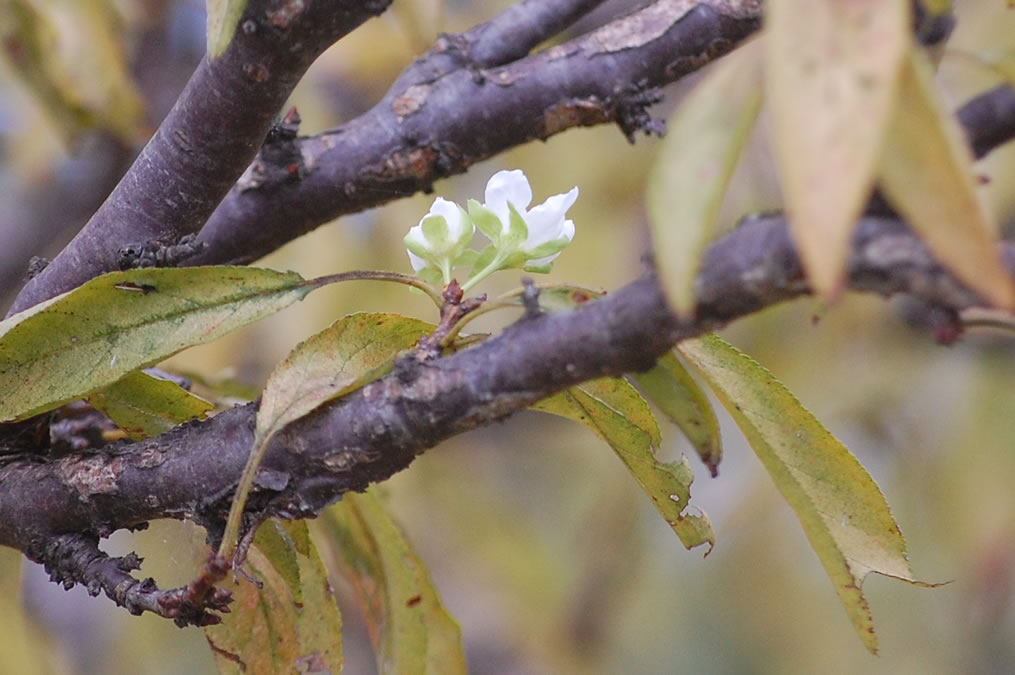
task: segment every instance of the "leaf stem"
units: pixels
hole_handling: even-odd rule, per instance
[[[395,272],[376,270],[353,270],[346,272],[319,277],[309,281],[310,285],[319,287],[339,282],[361,280],[386,281],[400,283],[417,288],[429,296],[438,308],[444,304],[444,300],[440,292],[430,284],[414,276]]]
[[[274,434],[268,434],[257,442],[251,452],[237,486],[237,491],[233,499],[218,552],[218,556],[227,560],[231,560],[237,547],[242,518],[248,497],[262,459]]]

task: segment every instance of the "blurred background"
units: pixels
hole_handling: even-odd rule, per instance
[[[717,480],[695,461],[694,500],[713,520],[718,539],[711,556],[685,550],[609,448],[582,427],[533,412],[431,449],[383,487],[392,509],[427,565],[448,609],[462,624],[471,673],[998,673],[1015,668],[1015,335],[979,328],[951,347],[936,346],[920,306],[852,295],[830,308],[809,299],[770,309],[727,328],[723,335],[772,370],[859,458],[882,487],[908,540],[916,577],[949,584],[931,591],[872,576],[865,585],[882,645],[880,658],[865,652],[797,522],[733,424],[720,411],[726,454]],[[30,256],[55,254],[104,198],[173,101],[204,50],[204,7],[199,0],[88,0],[66,3],[0,1],[0,28],[6,51],[0,62],[0,294],[7,304],[21,285]],[[578,236],[556,264],[551,279],[612,290],[636,277],[647,242],[642,193],[659,141],[642,137],[631,147],[615,127],[577,130],[512,151],[435,185],[437,194],[459,201],[481,196],[487,177],[501,168],[523,168],[533,182],[536,202],[578,184],[582,193],[571,212]],[[150,616],[133,617],[78,588],[65,593],[32,564],[19,573],[19,555],[6,549],[0,555],[0,667],[3,672],[112,673],[201,673],[215,670],[202,634]],[[353,34],[320,58],[293,96],[307,135],[342,123],[371,107],[399,72],[441,32],[463,31],[510,4],[506,1],[396,0],[395,9]],[[295,344],[349,312],[386,310],[434,320],[426,299],[391,284],[346,284],[321,290],[282,314],[171,360],[166,366],[257,386]],[[410,270],[401,239],[426,211],[434,196],[420,195],[322,227],[259,263],[309,276],[357,268]],[[1015,12],[997,0],[956,0],[958,25],[940,68],[940,83],[955,106],[1001,81],[975,57],[1015,50]],[[203,531],[177,522],[160,522],[135,536],[117,532],[105,547],[110,553],[137,550],[146,560],[143,572],[167,587],[187,582],[204,556]],[[746,212],[779,206],[778,192],[763,134],[757,132],[724,206],[724,227]],[[1015,231],[1015,143],[977,165],[1009,236]],[[352,593],[335,580],[346,626],[346,673],[374,673],[373,659]],[[45,39],[35,46],[12,42],[22,4],[33,7],[48,23]],[[664,458],[691,452],[675,428],[667,427]],[[656,114],[666,117],[695,78],[671,87]],[[494,293],[518,285],[518,276],[502,272],[483,289]],[[612,1],[573,34],[635,3]],[[488,315],[482,329],[495,330],[513,317]]]

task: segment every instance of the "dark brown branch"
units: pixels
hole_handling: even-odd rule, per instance
[[[11,311],[21,310],[74,287],[103,272],[117,269],[117,249],[126,244],[156,240],[171,242],[198,230],[254,157],[279,110],[310,64],[332,43],[387,7],[391,0],[351,0],[299,3],[282,0],[250,0],[227,52],[215,60],[203,59],[176,104],[114,191],[76,237],[41,274],[31,280],[19,294]]]
[[[697,318],[680,320],[668,310],[656,277],[651,274],[602,299],[568,312],[527,316],[498,336],[457,354],[425,362],[407,358],[391,374],[289,426],[269,449],[248,504],[248,522],[257,523],[269,516],[300,518],[313,516],[348,490],[360,490],[407,467],[415,456],[451,436],[489,424],[569,386],[598,377],[645,369],[674,344],[770,305],[810,292],[781,216],[773,215],[749,220],[709,249],[698,283]],[[191,519],[207,527],[213,542],[220,534],[233,491],[251,447],[256,409],[252,404],[220,414],[206,422],[188,424],[160,437],[47,461],[10,459],[0,470],[0,544],[17,548],[54,569],[62,569],[63,549],[46,548],[55,535],[74,534],[92,538],[159,518]],[[983,303],[936,264],[924,245],[897,220],[867,217],[858,225],[849,269],[851,289],[883,295],[909,293],[934,306],[956,311]],[[101,579],[122,574],[89,557],[84,569],[100,563],[105,578],[62,573],[60,580],[107,584]],[[1015,271],[1015,246],[1006,245],[1006,262]],[[152,603],[137,598],[131,607],[145,609]]]
[[[988,154],[991,150],[1015,138],[1015,90],[1009,85],[1002,85],[975,98],[963,105],[957,113],[958,118],[965,130],[971,146],[976,157],[981,158]]]
[[[644,110],[659,98],[655,88],[678,79],[717,58],[759,27],[760,2],[709,0],[688,11],[686,4],[659,2],[579,38],[501,67],[488,69],[467,60],[471,54],[493,51],[486,43],[502,31],[475,29],[463,35],[443,38],[429,54],[408,69],[379,104],[364,115],[330,132],[296,141],[301,162],[297,180],[291,171],[258,170],[246,173],[209,220],[199,236],[209,247],[186,264],[247,263],[336,217],[370,208],[420,191],[429,191],[435,180],[465,171],[474,163],[531,140],[544,139],[572,127],[617,123],[627,134],[658,129]]]

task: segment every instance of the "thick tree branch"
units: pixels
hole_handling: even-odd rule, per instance
[[[197,231],[255,156],[275,116],[311,63],[332,43],[387,7],[391,0],[346,0],[331,2],[293,2],[289,0],[250,0],[229,49],[216,60],[203,59],[175,105],[117,187],[77,236],[40,275],[30,280],[14,302],[12,313],[70,289],[103,272],[117,269],[117,250],[123,245],[154,240],[171,242]]]
[[[415,456],[451,436],[489,424],[568,387],[593,378],[646,369],[673,344],[770,305],[810,292],[781,215],[750,219],[709,249],[697,286],[697,317],[680,319],[669,311],[656,277],[650,274],[613,294],[569,312],[527,316],[498,336],[463,352],[426,362],[408,359],[387,376],[289,426],[271,446],[248,504],[248,524],[270,517],[309,518],[350,490],[360,490],[407,467]],[[128,574],[122,563],[101,560],[79,539],[71,550],[86,558],[87,565],[65,563],[63,548],[48,543],[57,535],[73,534],[92,538],[159,518],[191,519],[207,527],[213,542],[220,534],[235,486],[251,447],[256,409],[253,403],[221,414],[205,422],[184,425],[158,438],[50,460],[11,458],[0,470],[0,544],[19,549],[54,570],[71,569],[56,576],[67,583],[91,580],[94,589],[105,588],[105,579]],[[899,222],[885,218],[865,218],[858,226],[848,273],[851,289],[885,295],[907,292],[933,305],[955,311],[984,304],[935,262],[926,247]],[[135,596],[143,586],[132,586],[134,609],[149,609],[153,603]],[[90,578],[77,571],[98,564],[104,576]],[[1015,271],[1015,246],[1005,245],[1006,262]],[[194,621],[207,621],[205,614],[191,612]],[[152,593],[165,593],[144,585]]]
[[[659,1],[647,10],[564,45],[495,69],[435,52],[413,66],[377,109],[333,133],[295,142],[302,165],[294,180],[248,172],[204,231],[210,254],[245,257],[294,237],[329,218],[427,187],[432,181],[515,144],[573,126],[611,121],[638,127],[652,86],[678,77],[730,47],[757,26],[756,16],[730,16],[721,9],[750,3]],[[569,312],[545,315],[531,311],[500,335],[460,353],[430,361],[404,360],[391,374],[291,425],[275,439],[248,504],[248,525],[270,516],[310,518],[349,490],[359,490],[408,466],[415,456],[450,436],[489,424],[581,381],[648,368],[671,345],[773,304],[810,293],[781,215],[751,218],[710,248],[696,287],[698,306],[694,317],[677,318],[669,311],[656,277],[651,273],[613,294]],[[164,592],[129,575],[139,562],[134,556],[111,560],[97,549],[97,538],[159,518],[190,519],[207,527],[212,541],[218,537],[252,442],[256,406],[246,405],[155,438],[62,457],[8,456],[0,467],[0,541],[47,565],[56,581],[82,583],[136,612],[149,611],[187,623],[207,623],[228,601],[205,584]],[[848,276],[851,289],[885,295],[908,293],[950,313],[984,304],[935,262],[925,246],[895,219],[871,216],[858,224]],[[959,114],[979,155],[1015,135],[1015,91],[1001,87],[966,105]],[[157,228],[161,205],[124,204],[116,208],[140,208],[141,230],[126,228],[129,235]],[[189,155],[161,168],[198,175],[209,167]],[[198,214],[208,193],[169,206]],[[225,239],[246,238],[251,247],[229,253]],[[258,239],[244,229],[251,222],[268,230],[268,238]],[[1009,267],[1015,271],[1015,246],[1003,249]],[[115,192],[145,191],[149,186],[136,182]],[[639,78],[633,89],[615,86]],[[362,125],[371,119],[380,125],[368,131]],[[588,3],[559,3],[574,10]],[[449,37],[443,52],[457,48]],[[250,36],[266,27],[256,22]],[[594,56],[594,68],[580,64]]]
[[[442,38],[428,55],[412,65],[371,111],[330,132],[296,140],[286,158],[298,157],[298,171],[293,171],[291,160],[276,168],[261,157],[223,201],[199,236],[208,248],[185,264],[248,263],[338,216],[363,210],[430,188],[436,179],[466,171],[472,164],[530,140],[544,139],[573,127],[616,122],[631,137],[637,130],[658,130],[645,109],[659,100],[656,87],[677,80],[727,52],[759,27],[760,1],[709,0],[698,2],[660,0],[646,8],[574,40],[497,68],[487,68],[509,54],[500,50],[502,17],[462,35]]]

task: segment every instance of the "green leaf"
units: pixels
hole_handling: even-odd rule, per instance
[[[809,541],[833,583],[849,617],[865,646],[874,653],[878,649],[868,602],[861,591],[864,578],[873,572],[927,587],[913,579],[906,553],[906,543],[881,491],[859,462],[769,371],[715,335],[680,343],[676,349],[695,366],[733,417],[778,488],[799,519]]]
[[[998,227],[993,213],[977,190],[977,182],[973,170],[973,156],[958,122],[937,95],[934,85],[932,68],[922,53],[914,52],[906,64],[900,86],[900,99],[885,142],[880,166],[882,187],[889,200],[942,263],[962,281],[999,307],[1010,309],[1015,308],[1015,284],[1003,263],[997,243]]]
[[[174,382],[149,375],[141,371],[134,371],[111,385],[88,396],[89,403],[111,419],[133,440],[157,436],[186,421],[202,418],[214,407],[211,403],[184,389]]]
[[[375,650],[378,672],[382,674],[421,673],[440,675],[466,672],[460,628],[443,606],[422,562],[372,489],[363,494],[346,493],[341,502],[327,509],[317,521],[325,532],[337,571],[352,587],[361,606]]]
[[[710,402],[705,394],[672,352],[662,356],[650,372],[630,374],[649,399],[674,423],[681,429],[693,445],[714,478],[718,475],[718,466],[721,460],[722,452],[719,426]]]
[[[246,8],[248,0],[207,0],[207,50],[209,58],[215,59],[225,52],[234,37],[239,20]]]
[[[670,304],[680,314],[689,315],[695,308],[694,284],[705,248],[714,235],[719,210],[730,179],[760,108],[762,90],[759,43],[753,41],[720,61],[686,98],[667,123],[668,130],[648,182],[646,198],[654,245],[656,263]]]
[[[341,616],[330,587],[326,569],[309,535],[305,521],[283,523],[273,519],[261,525],[247,558],[246,566],[260,584],[242,581],[233,589],[234,601],[222,624],[205,629],[205,635],[212,649],[220,673],[340,673],[342,666],[341,641]]]
[[[108,386],[130,372],[154,364],[190,346],[210,342],[235,329],[275,313],[303,297],[317,286],[296,274],[249,267],[198,267],[190,268],[153,268],[107,273],[75,289],[0,321],[0,421],[21,420]]]
[[[268,378],[257,415],[252,451],[240,480],[223,539],[221,555],[226,555],[236,543],[241,516],[259,464],[273,436],[290,423],[308,414],[326,402],[340,397],[389,372],[397,354],[415,344],[421,336],[432,332],[434,325],[395,314],[358,313],[340,319],[324,330],[296,346],[284,360],[279,363]]]
[[[503,226],[497,215],[474,199],[470,199],[467,203],[468,207],[468,215],[479,230],[490,239],[495,246],[499,244],[503,231]]]
[[[810,281],[818,294],[830,299],[842,290],[854,224],[868,201],[875,178],[879,153],[897,99],[899,75],[911,44],[910,0],[768,0],[765,4],[765,94],[770,108],[773,150],[792,232]]]
[[[578,421],[588,427],[610,445],[651,499],[659,512],[688,549],[708,543],[710,552],[714,544],[714,533],[708,517],[689,504],[693,473],[686,458],[670,463],[659,462],[654,456],[661,439],[655,418],[644,400],[626,380],[615,378],[604,378],[584,383],[534,404],[533,409]]]

